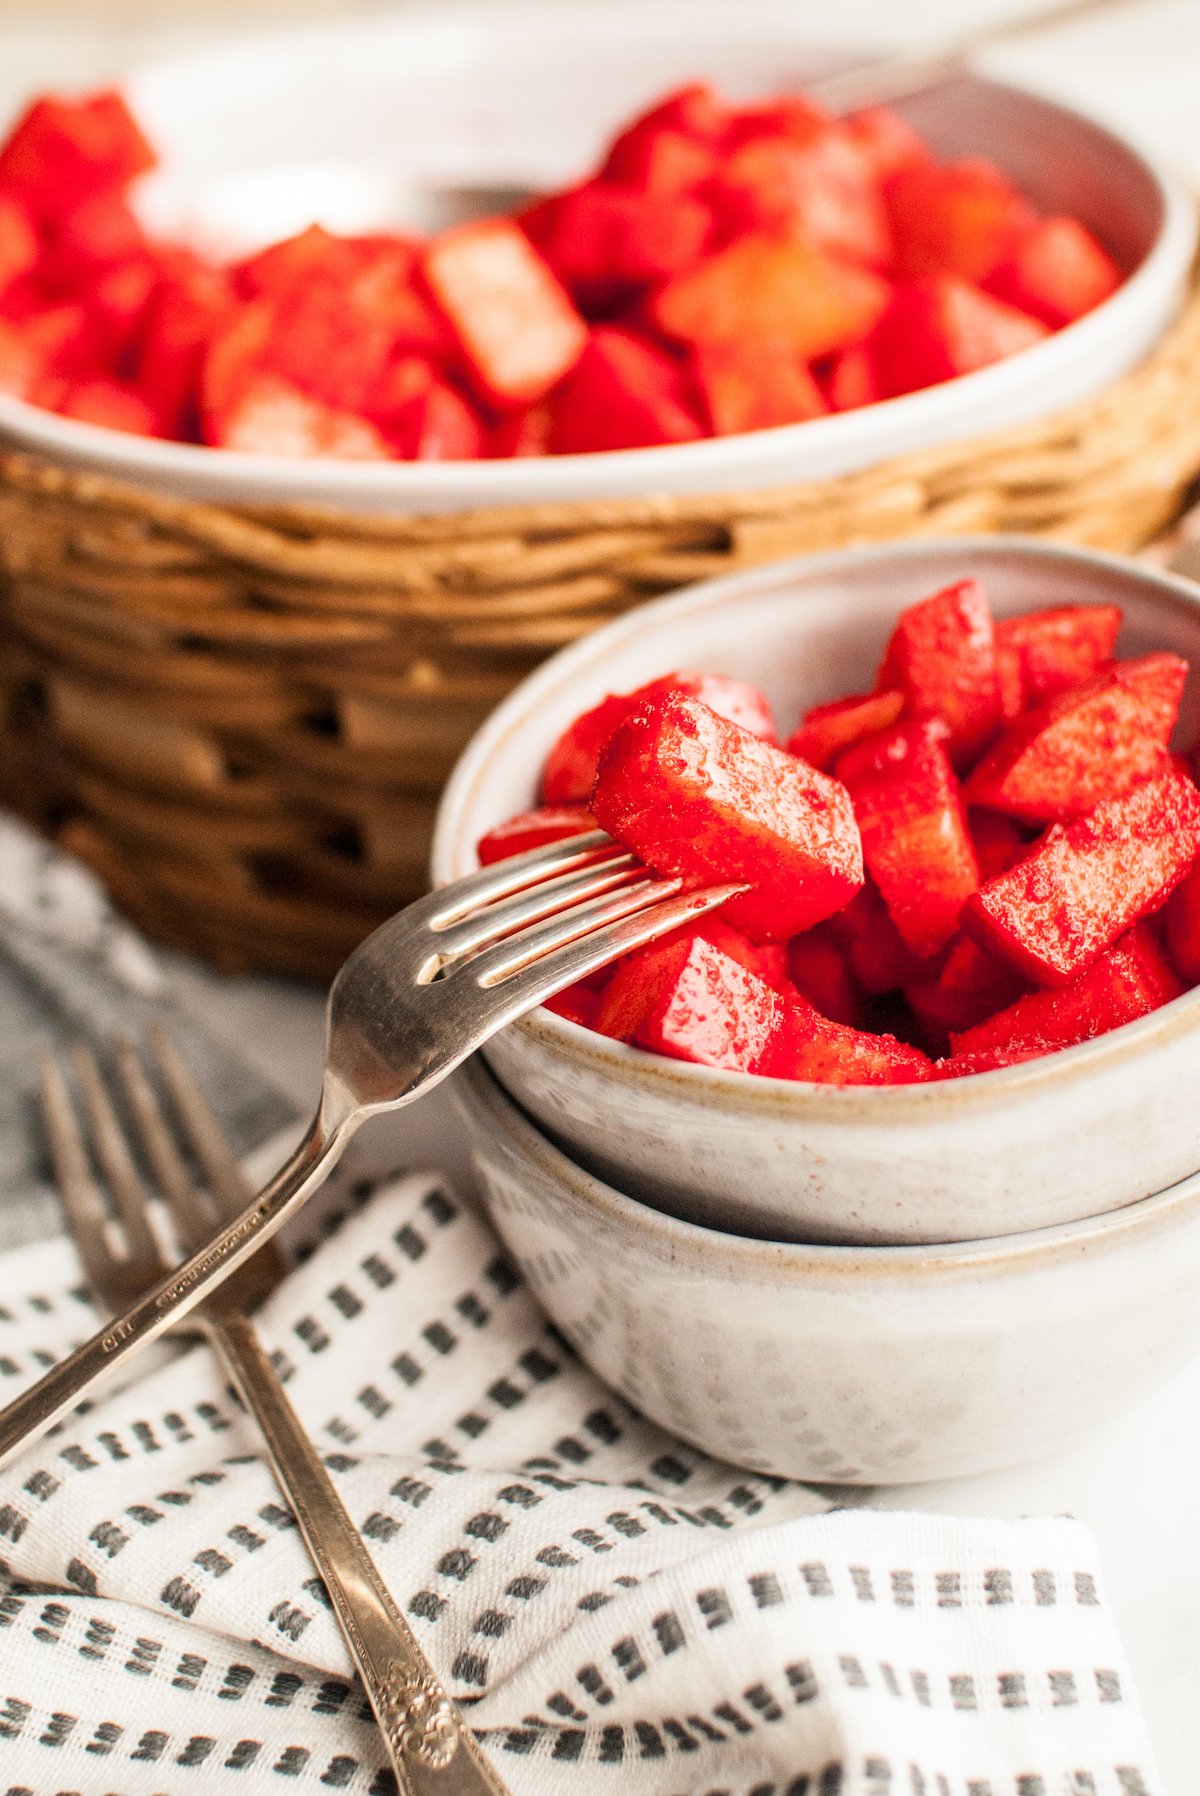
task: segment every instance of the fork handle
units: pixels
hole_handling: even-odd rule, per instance
[[[330,1173],[353,1129],[355,1120],[351,1115],[340,1128],[325,1132],[317,1119],[293,1155],[244,1210],[209,1243],[142,1296],[124,1314],[107,1325],[0,1412],[0,1466],[79,1403],[95,1383],[110,1375],[136,1352],[178,1322],[272,1235]]]
[[[324,1582],[341,1629],[374,1709],[402,1796],[508,1796],[504,1788],[434,1672],[414,1634],[384,1584],[311,1439],[305,1431],[252,1324],[242,1316],[202,1313],[199,1319],[264,1436],[277,1476],[289,1498],[311,1557]]]

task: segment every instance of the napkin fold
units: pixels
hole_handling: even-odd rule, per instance
[[[1160,1788],[1088,1530],[1074,1520],[987,1521],[830,1508],[821,1492],[714,1462],[631,1411],[589,1373],[545,1319],[488,1224],[435,1177],[349,1187],[342,1222],[284,1281],[260,1315],[264,1334],[388,1585],[516,1796],[611,1790],[643,1796],[1155,1796]],[[323,1591],[249,1424],[205,1347],[171,1351],[0,1473],[0,1771],[11,1796],[164,1796],[333,1789],[383,1796],[391,1779]],[[68,1243],[60,1239],[7,1255],[0,1325],[0,1399],[6,1400],[95,1325]]]

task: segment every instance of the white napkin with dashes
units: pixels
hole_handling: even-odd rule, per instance
[[[339,1229],[289,1275],[260,1318],[293,1394],[385,1579],[515,1795],[726,1796],[1160,1796],[1161,1790],[1087,1528],[1068,1519],[1003,1522],[829,1508],[815,1491],[713,1462],[632,1413],[583,1367],[543,1317],[488,1225],[435,1179],[407,1178],[359,1195]],[[392,1779],[322,1590],[250,1425],[202,1346],[141,1359],[128,1383],[0,1474],[0,1787],[11,1796],[238,1796],[333,1790],[383,1796]],[[0,1264],[0,1400],[5,1401],[95,1326],[66,1241],[21,1247]]]

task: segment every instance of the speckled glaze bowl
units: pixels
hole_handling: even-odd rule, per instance
[[[967,1241],[1046,1227],[1110,1211],[1174,1184],[1200,1167],[1200,995],[1200,989],[1099,1040],[1023,1065],[951,1082],[880,1089],[786,1083],[690,1065],[641,1052],[540,1010],[494,1038],[485,1054],[503,1085],[574,1158],[621,1188],[695,1223],[768,1239],[892,1243]],[[600,698],[681,666],[717,671],[764,684],[784,729],[811,704],[869,685],[897,611],[950,581],[972,573],[983,581],[998,615],[1078,601],[1120,604],[1126,617],[1119,653],[1174,649],[1200,669],[1200,590],[1186,582],[1104,555],[1015,539],[963,539],[857,550],[782,563],[697,587],[642,608],[551,659],[494,713],[465,752],[443,800],[433,854],[434,882],[446,883],[476,866],[474,844],[487,828],[533,802],[543,756],[566,724]],[[1200,678],[1185,692],[1181,740],[1193,738],[1200,709]]]
[[[1200,1344],[1200,1175],[1104,1218],[975,1244],[926,1249],[807,1246],[749,1239],[695,1227],[634,1201],[585,1172],[552,1145],[505,1095],[477,1056],[455,1086],[474,1164],[493,1221],[545,1309],[600,1377],[651,1418],[714,1455],[755,1469],[823,1482],[902,1483],[983,1472],[1054,1452],[1144,1396]]]

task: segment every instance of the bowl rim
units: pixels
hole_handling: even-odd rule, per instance
[[[1113,1210],[1072,1222],[964,1242],[888,1244],[790,1242],[729,1233],[664,1212],[589,1172],[549,1139],[512,1097],[477,1053],[456,1072],[455,1099],[473,1121],[482,1108],[495,1132],[507,1135],[521,1159],[535,1161],[560,1195],[632,1238],[640,1236],[647,1251],[688,1276],[712,1277],[714,1256],[742,1282],[810,1283],[823,1277],[843,1284],[1012,1274],[1121,1247],[1130,1236],[1154,1233],[1200,1207],[1200,1170],[1166,1189]]]
[[[262,455],[141,436],[70,418],[10,395],[0,394],[0,431],[20,448],[53,455],[117,478],[139,479],[172,492],[243,488],[241,502],[261,502],[265,488],[279,504],[279,488],[294,485],[296,503],[310,504],[315,485],[323,489],[322,503],[416,504],[436,510],[531,503],[585,502],[611,492],[614,475],[630,495],[657,489],[708,492],[749,490],[785,477],[763,472],[758,460],[770,458],[783,466],[792,447],[827,445],[832,463],[842,442],[860,436],[865,417],[914,429],[950,410],[967,416],[1003,390],[1016,364],[1032,383],[1054,366],[1054,357],[1082,360],[1139,308],[1143,293],[1186,272],[1197,233],[1196,205],[1184,180],[1152,147],[1107,119],[1029,84],[970,70],[969,78],[1049,112],[1081,121],[1138,165],[1155,190],[1159,211],[1158,229],[1146,253],[1109,297],[1087,314],[1000,363],[874,405],[794,424],[665,446],[531,458],[514,471],[513,458],[437,462],[373,461]],[[379,32],[381,20],[367,20],[259,34],[224,55],[321,40],[337,44],[349,32]],[[135,101],[139,85],[178,76],[193,58],[168,55],[130,70],[125,82]],[[462,13],[476,31],[496,29],[487,9],[467,6]],[[549,8],[525,7],[518,17],[558,19]],[[887,456],[868,456],[852,468],[878,466]],[[390,17],[382,23],[391,35],[406,22]],[[705,480],[710,461],[729,464]],[[199,61],[208,67],[223,54],[211,51]]]
[[[616,1081],[657,1087],[661,1101],[674,1097],[743,1114],[748,1110],[834,1121],[898,1124],[923,1121],[952,1103],[956,1110],[1002,1107],[1032,1089],[1076,1083],[1200,1028],[1200,985],[1147,1015],[1086,1042],[1018,1064],[953,1079],[898,1086],[837,1086],[769,1078],[673,1060],[609,1039],[540,1007],[510,1026]],[[644,631],[648,616],[681,619],[796,580],[819,582],[846,570],[868,569],[879,564],[971,555],[1106,571],[1200,617],[1200,586],[1187,579],[1103,551],[1020,536],[967,535],[862,545],[772,562],[690,586],[639,606],[555,654],[528,675],[488,717],[463,751],[439,802],[430,857],[432,884],[441,887],[463,871],[463,824],[475,783],[551,688],[560,690],[612,646],[624,646]]]

